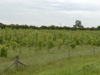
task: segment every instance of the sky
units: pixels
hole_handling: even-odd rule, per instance
[[[30,25],[34,25],[39,27],[43,25],[48,26],[52,25],[59,26],[66,26],[71,27],[76,24],[75,23],[76,20],[80,20],[81,21],[83,26],[86,27],[96,27],[100,25],[100,0],[0,0],[0,22],[4,24],[18,24],[22,25],[25,24]]]

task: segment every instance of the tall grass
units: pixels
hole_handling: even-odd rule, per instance
[[[90,74],[94,75],[98,75],[100,74],[99,70],[100,70],[99,66],[100,68],[100,59],[99,61],[100,55],[99,57],[100,52],[100,48],[95,46],[95,50],[96,52],[95,56],[92,52],[93,52],[92,48],[93,50],[92,46],[88,46],[84,45],[85,46],[76,46],[76,49],[71,49],[71,57],[69,61],[68,56],[68,50],[66,46],[62,46],[62,48],[60,50],[56,47],[51,49],[49,53],[46,49],[46,48],[43,49],[44,51],[35,52],[33,48],[33,53],[28,52],[28,48],[27,47],[25,48],[21,48],[24,49],[24,50],[20,56],[19,62],[20,61],[27,65],[27,67],[25,67],[19,64],[18,72],[15,68],[15,66],[12,66],[12,67],[7,70],[9,71],[4,72],[4,69],[9,65],[15,61],[15,55],[11,55],[12,54],[10,51],[9,54],[8,58],[4,58],[0,59],[1,60],[3,61],[0,61],[0,75],[24,75],[22,74],[27,75],[92,75]],[[12,61],[11,58],[11,57],[13,57]],[[13,50],[12,49],[13,54],[14,54]]]

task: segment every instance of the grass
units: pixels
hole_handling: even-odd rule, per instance
[[[0,75],[100,75],[100,67],[99,69],[100,65],[100,48],[95,46],[95,54],[93,54],[93,47],[89,45],[88,46],[84,45],[85,46],[78,46],[74,49],[70,49],[71,53],[70,55],[70,59],[68,59],[68,50],[66,46],[62,46],[60,50],[59,49],[55,47],[50,50],[50,52],[48,52],[46,48],[43,48],[43,49],[36,52],[33,47],[29,48],[28,47],[24,48],[25,47],[21,48],[22,49],[22,53],[21,54],[17,48],[15,51],[11,50],[8,51],[8,57],[6,58],[0,58]],[[9,71],[4,72],[4,69],[15,61],[15,55],[17,55],[18,53],[20,57],[19,60],[20,61],[27,65],[26,67],[23,66],[19,64],[19,67],[17,71],[15,68],[15,66],[12,66],[12,67],[7,70]]]

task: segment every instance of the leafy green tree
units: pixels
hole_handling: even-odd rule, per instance
[[[41,29],[47,29],[47,26],[42,25],[40,28]]]
[[[52,25],[47,28],[51,29],[55,29],[55,25]]]
[[[84,28],[84,26],[82,25],[80,20],[76,20],[75,23],[76,24],[72,26],[75,28]]]
[[[95,27],[91,27],[90,30],[93,31],[91,30],[96,30],[96,28]]]
[[[70,30],[72,28],[65,26],[63,26],[63,29]]]
[[[3,23],[0,23],[0,25],[3,25]]]
[[[99,30],[100,30],[100,25],[96,28]]]
[[[19,25],[17,23],[15,27],[17,29],[19,29]]]
[[[7,47],[4,45],[0,45],[0,56],[3,57],[7,57],[7,55],[8,47]]]

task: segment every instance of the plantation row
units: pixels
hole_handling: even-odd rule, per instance
[[[18,29],[13,29],[13,30],[9,28],[4,28],[6,29],[0,29],[0,56],[3,57],[7,57],[7,51],[10,49],[15,50],[16,48],[27,47],[25,46],[30,47],[34,47],[34,49],[39,50],[40,50],[45,47],[46,47],[48,51],[52,48],[54,47],[58,47],[59,50],[63,44],[64,45],[69,48],[75,48],[75,46],[80,45],[90,45],[95,46],[93,45],[100,46],[100,31],[77,31],[79,30],[75,31],[59,30],[40,30],[26,29],[22,29],[16,30]]]

